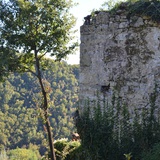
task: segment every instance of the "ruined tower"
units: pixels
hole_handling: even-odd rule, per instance
[[[120,7],[114,14],[107,12],[102,11],[96,14],[91,17],[86,18],[85,24],[81,26],[80,64],[80,77],[79,81],[80,87],[80,99],[83,100],[87,98],[92,100],[97,98],[97,92],[103,98],[104,94],[110,101],[115,91],[120,95],[122,102],[127,104],[131,107],[142,107],[147,106],[150,96],[154,91],[156,83],[156,91],[160,93],[160,23],[155,22],[150,18],[146,16],[142,15],[135,15],[128,18],[125,7]],[[155,103],[160,104],[160,95],[159,94]]]

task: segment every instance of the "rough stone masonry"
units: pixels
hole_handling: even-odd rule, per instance
[[[157,84],[156,92],[160,92],[160,24],[154,22],[150,19],[148,17],[134,16],[128,19],[124,11],[120,10],[115,14],[110,14],[109,12],[105,12],[101,11],[90,19],[86,19],[86,22],[81,27],[80,34],[81,32],[80,59],[80,77],[79,81],[80,87],[80,100],[89,99],[93,100],[97,98],[97,92],[102,99],[104,95],[110,102],[112,96],[115,91],[119,93],[122,103],[126,104],[130,107],[136,107],[140,108],[148,105],[150,95],[154,92],[155,84]],[[160,105],[160,96],[159,94],[156,103]]]

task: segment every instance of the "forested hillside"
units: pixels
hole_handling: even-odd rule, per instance
[[[46,136],[45,129],[41,118],[41,109],[37,106],[41,105],[41,97],[39,85],[37,81],[31,73],[19,74],[15,73],[10,75],[8,79],[4,82],[0,83],[0,147],[2,148],[13,149],[17,147],[23,147],[27,146],[32,143],[38,145],[41,153],[43,153],[43,149],[46,142],[44,136]],[[76,107],[76,103],[78,100],[78,94],[77,96],[78,88],[78,81],[79,65],[69,65],[65,62],[57,63],[53,61],[48,59],[46,62],[48,67],[43,73],[43,83],[44,83],[50,98],[50,110],[51,117],[50,119],[55,139],[66,137],[70,138],[71,134],[74,130],[74,126],[72,116],[71,116],[74,111]]]

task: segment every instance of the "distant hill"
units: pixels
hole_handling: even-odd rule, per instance
[[[43,151],[43,146],[46,142],[44,136],[46,136],[45,132],[45,128],[40,117],[41,113],[39,107],[41,104],[41,98],[39,85],[36,78],[34,78],[30,73],[18,74],[16,73],[11,75],[4,83],[0,83],[0,148],[4,147],[10,149],[27,146],[31,143],[39,146],[42,153]],[[46,63],[48,63],[48,67],[43,73],[43,81],[45,85],[48,89],[50,100],[50,112],[51,116],[50,118],[51,124],[53,128],[53,132],[56,139],[64,137],[66,138],[70,138],[71,134],[74,130],[74,126],[73,121],[71,115],[75,110],[78,99],[78,89],[79,65],[69,65],[64,62],[59,63],[52,60],[48,59]]]

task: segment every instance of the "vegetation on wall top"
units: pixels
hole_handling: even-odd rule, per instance
[[[110,9],[109,12],[114,13],[115,13],[119,10],[125,10],[126,14],[127,12],[127,17],[129,18],[136,15],[141,16],[145,16],[151,19],[156,22],[160,22],[160,1],[158,0],[129,0],[125,2],[121,2],[114,5],[114,7],[107,7]],[[105,3],[103,6],[105,7]],[[107,5],[109,5],[108,2]]]

